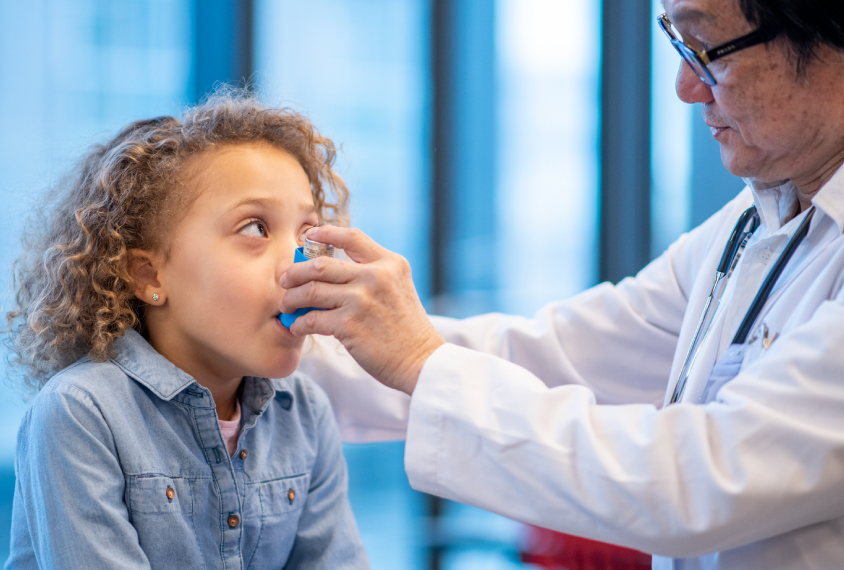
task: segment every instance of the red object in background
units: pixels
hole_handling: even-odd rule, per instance
[[[651,570],[651,556],[635,550],[556,532],[538,527],[527,526],[521,559],[522,563],[531,563],[550,570]]]

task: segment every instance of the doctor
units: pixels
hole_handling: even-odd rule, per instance
[[[748,187],[712,218],[682,237],[637,275],[616,285],[602,284],[575,297],[545,306],[532,320],[491,314],[460,321],[428,317],[416,296],[407,262],[355,230],[326,227],[310,230],[309,238],[342,247],[356,263],[324,258],[292,266],[283,278],[285,313],[306,305],[328,308],[299,319],[292,328],[295,335],[324,334],[304,365],[327,389],[347,438],[357,441],[407,436],[405,467],[414,488],[491,510],[521,521],[654,553],[654,568],[844,568],[844,168],[844,0],[665,0],[666,15],[659,24],[683,57],[675,87],[682,101],[703,103],[704,119],[719,143],[726,168],[747,180]]]

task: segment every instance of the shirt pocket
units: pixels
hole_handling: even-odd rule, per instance
[[[257,483],[256,495],[260,504],[261,524],[257,542],[249,559],[248,568],[282,567],[288,559],[296,537],[300,517],[302,513],[309,489],[310,473]],[[249,552],[248,547],[245,552]]]
[[[130,514],[177,513],[182,513],[188,516],[192,516],[192,502],[189,482],[182,478],[174,478],[156,475],[139,475],[126,477],[126,503]]]
[[[195,568],[204,567],[204,561],[198,543],[193,521],[193,501],[190,481],[186,479],[155,474],[126,476],[125,500],[130,521],[136,529],[140,546],[148,558],[152,567]]]

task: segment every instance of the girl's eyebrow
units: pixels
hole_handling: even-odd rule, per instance
[[[282,207],[281,203],[276,198],[253,197],[249,197],[240,201],[230,208],[229,212],[245,206],[256,206],[267,209],[278,208]],[[316,213],[316,207],[311,203],[301,203],[297,209],[302,213],[307,214]]]
[[[302,203],[299,208],[300,212],[307,214],[312,214],[310,213],[316,214],[316,208],[314,204],[312,203],[308,204],[306,203]]]
[[[243,199],[230,208],[230,210],[235,210],[244,206],[257,206],[269,209],[275,207],[280,207],[280,203],[276,199],[272,198],[251,197]]]

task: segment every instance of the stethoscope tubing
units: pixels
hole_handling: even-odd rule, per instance
[[[726,286],[727,278],[735,264],[741,249],[758,226],[758,217],[756,207],[752,206],[741,214],[728,240],[717,268],[714,281],[679,374],[676,381],[669,404],[677,403],[684,393],[689,373],[695,361],[700,345],[705,337],[714,316],[714,310],[720,302],[720,298]]]
[[[759,217],[757,213],[757,209],[755,205],[750,207],[742,213],[735,226],[727,243],[716,271],[722,274],[727,274],[736,257],[738,250],[746,236],[752,235],[758,227],[759,223]],[[746,229],[749,223],[751,224],[750,228]]]
[[[779,257],[763,283],[746,314],[733,339],[731,344],[744,344],[756,320],[782,272],[799,245],[807,235],[811,220],[815,212],[814,205],[807,212],[805,217]]]
[[[746,244],[759,225],[760,220],[755,206],[751,206],[740,217],[731,234],[718,265],[714,282],[679,375],[668,404],[674,404],[682,398],[690,372],[693,366],[702,343],[707,334],[728,279],[731,275]],[[732,344],[744,344],[749,333],[762,310],[779,277],[799,245],[807,235],[815,209],[813,205],[777,260],[754,298],[733,339]]]

